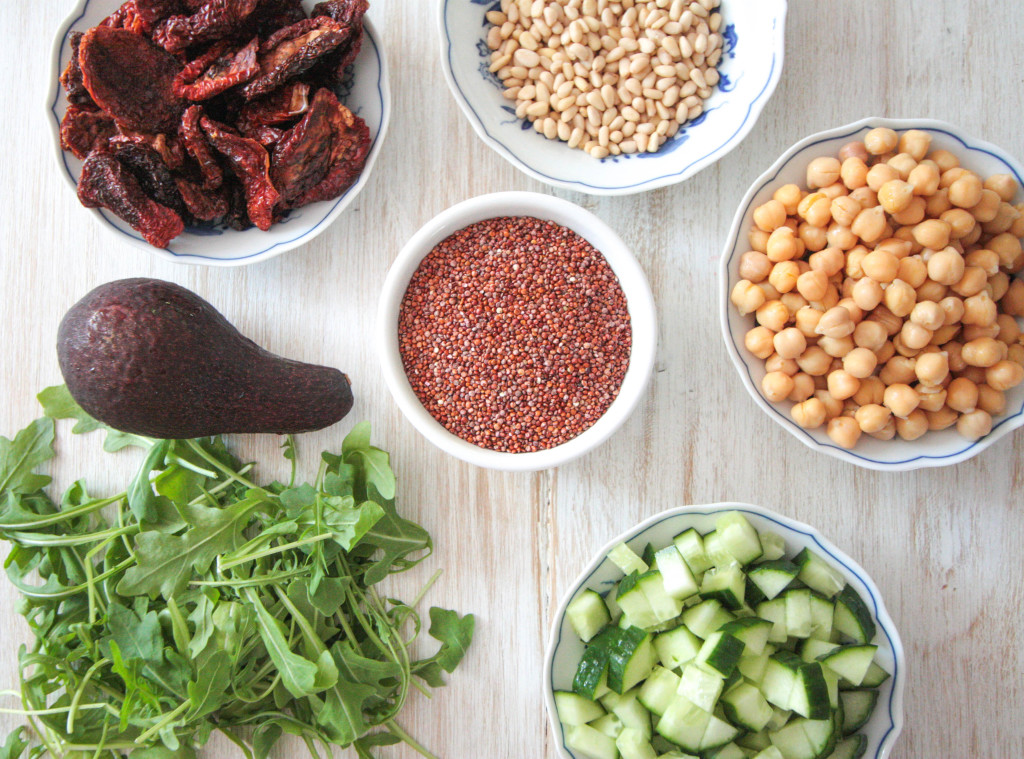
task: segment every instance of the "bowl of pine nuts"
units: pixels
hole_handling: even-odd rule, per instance
[[[720,315],[727,349],[750,396],[770,417],[811,448],[869,469],[897,471],[954,464],[973,457],[1024,423],[1024,166],[1004,151],[939,121],[871,118],[806,137],[783,154],[750,188],[739,205],[721,261]]]
[[[783,60],[786,0],[440,0],[441,62],[451,92],[481,140],[524,173],[551,186],[598,195],[627,195],[679,183],[715,162],[739,144],[751,130],[780,78]]]

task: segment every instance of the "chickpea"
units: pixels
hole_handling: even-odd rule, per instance
[[[882,347],[875,351],[876,358],[879,365],[885,364],[895,356],[896,352],[894,341],[887,340]]]
[[[787,309],[791,317],[792,322],[794,319],[793,315],[801,308],[808,305],[808,301],[795,290],[780,295],[780,300]]]
[[[931,152],[928,157],[935,163],[941,172],[960,166],[959,160],[956,155],[949,151],[944,149],[938,149]]]
[[[874,353],[869,349],[862,347],[857,347],[850,350],[843,358],[843,363],[844,371],[851,376],[857,379],[864,379],[872,375],[877,365],[877,359]]]
[[[862,208],[876,207],[879,203],[876,192],[866,185],[850,191],[849,197],[857,201]]]
[[[942,188],[927,197],[925,207],[926,213],[929,217],[938,218],[947,211],[953,208],[953,204],[949,200],[947,188]]]
[[[939,189],[940,177],[940,173],[938,168],[933,161],[925,161],[918,164],[909,174],[907,181],[912,187],[915,195],[927,197],[932,195]]]
[[[861,429],[857,421],[851,417],[839,416],[829,420],[827,427],[827,434],[832,441],[841,447],[847,449],[851,449],[855,447],[861,435]]]
[[[879,432],[869,433],[873,438],[885,441],[892,440],[896,435],[896,429],[894,420],[890,418],[886,425]]]
[[[977,440],[989,434],[992,428],[992,416],[987,412],[977,408],[976,410],[962,414],[958,420],[956,426],[958,433],[969,440]]]
[[[936,386],[945,381],[949,374],[948,352],[933,352],[923,354],[918,357],[914,368],[917,379],[926,386]]]
[[[1012,201],[1017,191],[1018,187],[1017,182],[1011,174],[1004,173],[991,175],[983,182],[983,188],[996,192],[1003,201],[1008,202]]]
[[[798,365],[803,372],[812,376],[824,376],[828,371],[831,365],[832,357],[827,354],[823,349],[816,345],[809,345],[801,356],[796,359]]]
[[[897,277],[905,282],[916,290],[922,286],[927,280],[927,269],[926,265],[921,257],[915,255],[906,257],[899,260],[897,271]],[[921,300],[920,293],[917,300]]]
[[[767,242],[769,233],[754,226],[748,233],[748,243],[752,250],[763,253],[767,251]]]
[[[836,305],[839,307],[845,308],[849,313],[851,318],[855,325],[861,322],[864,317],[864,310],[859,307],[852,299],[851,297],[843,297]]]
[[[744,253],[740,256],[738,270],[739,276],[743,279],[753,283],[758,283],[764,281],[770,273],[772,268],[772,264],[764,253],[752,250]]]
[[[808,165],[806,171],[806,185],[812,190],[830,185],[837,181],[840,177],[841,165],[840,161],[833,157],[823,156],[813,159]]]
[[[840,177],[844,185],[851,190],[855,190],[866,186],[867,181],[868,167],[864,159],[859,156],[851,156],[843,159],[840,170]]]
[[[937,302],[944,315],[944,325],[950,325],[959,323],[963,317],[965,308],[963,300],[955,296],[946,296]]]
[[[908,384],[916,379],[915,367],[916,363],[916,359],[895,355],[886,362],[878,375],[882,382],[889,386],[904,384]]]
[[[877,127],[867,132],[864,137],[864,145],[869,154],[877,156],[893,151],[897,146],[899,142],[899,135],[892,129],[884,127]]]
[[[833,338],[841,338],[852,334],[856,326],[853,321],[848,310],[837,305],[825,312],[819,321],[815,330],[817,334]]]
[[[821,390],[816,390],[814,397],[822,401],[826,411],[826,421],[839,416],[844,412],[844,402],[833,397],[825,388]]]
[[[955,206],[963,208],[972,208],[980,202],[982,195],[983,187],[980,177],[971,172],[966,172],[949,185],[949,200]]]
[[[758,229],[770,233],[780,227],[785,223],[787,215],[785,206],[779,201],[773,198],[760,206],[754,209],[753,216],[754,222]]]
[[[965,370],[967,366],[962,357],[962,343],[950,340],[941,346],[948,356],[948,364],[951,372],[961,372]]]
[[[935,250],[939,250],[946,247],[949,243],[951,228],[949,223],[940,219],[928,219],[917,224],[913,229],[913,235],[916,241],[925,247]]]
[[[977,407],[979,393],[977,384],[966,377],[957,377],[952,380],[947,387],[947,397],[946,402],[947,406],[962,413],[969,413]]]
[[[773,342],[774,332],[761,325],[750,330],[745,334],[744,343],[747,350],[756,357],[763,360],[771,356],[774,351],[774,346]]]
[[[1014,361],[1003,359],[987,368],[985,374],[986,384],[994,390],[1003,391],[1011,389],[1024,382],[1024,366]]]
[[[976,267],[981,269],[986,275],[990,277],[998,273],[999,269],[999,257],[995,252],[984,248],[980,248],[971,251],[964,256],[965,264],[969,267]]]
[[[905,418],[895,418],[897,434],[904,440],[911,441],[920,437],[928,431],[928,419],[924,410],[916,409]]]
[[[893,383],[886,388],[883,399],[883,405],[890,409],[897,418],[905,418],[918,407],[920,399],[916,390],[906,384],[900,383]]]
[[[917,293],[911,286],[902,280],[896,279],[885,290],[883,298],[885,305],[894,316],[901,317],[908,316],[916,303]]]
[[[972,366],[967,366],[958,373],[958,379],[965,379],[969,380],[976,385],[979,385],[986,382],[985,372],[985,368]]]
[[[862,379],[858,390],[851,400],[858,405],[861,406],[872,404],[880,405],[884,396],[885,385],[877,376],[871,376]]]
[[[797,233],[800,240],[804,245],[805,249],[813,252],[820,251],[827,246],[827,234],[826,229],[814,226],[805,221],[799,224]]]
[[[969,209],[970,214],[980,223],[984,223],[989,222],[996,218],[999,212],[1001,203],[1003,202],[997,193],[991,190],[983,189],[981,192],[981,198],[977,204]]]
[[[816,328],[823,312],[811,306],[805,306],[797,311],[795,317],[795,324],[797,329],[807,338],[817,338]]]
[[[964,325],[960,334],[961,340],[964,343],[983,338],[994,338],[998,335],[999,327],[997,323],[985,326],[973,325]]]
[[[909,317],[911,322],[919,325],[928,330],[934,331],[945,324],[945,313],[938,303],[931,301],[918,301],[915,305]]]
[[[775,264],[769,276],[769,282],[781,293],[788,293],[796,287],[797,278],[799,277],[799,268],[796,263],[790,260],[785,260]]]
[[[996,325],[1000,328],[996,335],[997,339],[1008,346],[1018,342],[1022,333],[1020,327],[1014,317],[1006,313],[1002,313],[997,315]]]
[[[902,327],[902,319],[894,314],[885,305],[880,305],[873,310],[866,320],[877,322],[885,329],[887,335],[891,337],[898,333]]]
[[[763,291],[749,280],[743,279],[736,283],[731,292],[730,299],[732,303],[736,308],[740,315],[743,316],[755,311],[764,304],[766,299]]]
[[[844,226],[851,226],[862,209],[861,205],[852,197],[847,195],[839,197],[831,201],[830,210],[832,218],[837,224]]]
[[[780,402],[786,398],[793,389],[794,384],[792,378],[783,372],[776,371],[767,373],[762,380],[762,390],[768,401],[775,403]]]
[[[882,186],[886,183],[893,180],[901,179],[897,170],[885,163],[879,163],[870,168],[866,177],[867,185],[873,192],[877,194]]]
[[[958,294],[966,297],[976,295],[982,291],[988,284],[988,276],[982,268],[978,267],[966,266],[963,278],[950,288]]]
[[[1003,359],[1005,355],[1006,345],[990,337],[981,337],[964,343],[962,349],[962,357],[967,365],[985,368],[991,367]]]
[[[939,410],[934,412],[926,412],[930,431],[939,431],[953,426],[959,418],[958,412],[946,406]]]
[[[998,254],[1001,266],[1005,268],[1012,273],[1016,273],[1024,264],[1024,257],[1021,240],[1010,233],[1002,233],[989,240],[986,246]]]
[[[884,294],[881,284],[872,278],[866,277],[856,281],[853,287],[852,294],[852,300],[859,308],[865,311],[870,311],[876,307],[882,300]]]
[[[866,276],[879,283],[890,283],[897,277],[899,261],[894,254],[884,249],[876,249],[865,256],[861,264],[861,268]]]
[[[1009,275],[1005,272],[1001,271],[990,277],[987,289],[992,299],[1003,304],[1004,312],[1005,308],[1004,298],[1008,290],[1011,283]]]
[[[841,368],[840,369],[835,371],[831,371],[827,376],[827,388],[829,393],[835,398],[839,400],[845,400],[853,396],[859,388],[860,380]]]
[[[917,161],[922,161],[927,154],[931,144],[931,137],[929,133],[922,130],[911,129],[900,135],[898,143],[898,151],[910,154]]]
[[[854,414],[854,418],[857,422],[862,432],[869,433],[873,433],[882,430],[891,419],[891,412],[886,408],[878,404],[867,404],[859,407]]]
[[[892,219],[899,224],[910,228],[923,220],[927,214],[928,210],[926,202],[921,197],[915,197],[910,202],[905,209],[892,215]]]
[[[778,300],[768,300],[755,311],[755,318],[757,323],[770,329],[773,333],[780,331],[785,327],[789,320],[789,313],[787,308]]]
[[[1024,344],[1019,343],[1008,347],[1007,352],[1007,359],[1024,367]]]
[[[1019,317],[1024,317],[1024,279],[1014,279],[1009,285],[1000,302],[1005,313]]]
[[[826,234],[827,243],[831,246],[835,246],[847,251],[858,245],[858,235],[853,232],[852,228],[841,226],[833,221],[828,227]]]
[[[848,251],[846,255],[845,273],[848,278],[859,279],[865,276],[862,266],[863,261],[870,251],[863,246],[857,246]]]
[[[987,292],[982,292],[964,299],[964,312],[960,322],[966,325],[988,326],[995,323],[997,314],[997,305]]]
[[[873,243],[882,238],[886,223],[884,207],[877,206],[872,208],[864,209],[859,213],[850,228],[852,233],[867,243]]]
[[[944,387],[918,384],[915,388],[919,394],[920,399],[919,408],[924,411],[935,411],[939,410],[945,406],[946,395],[946,391]]]
[[[1014,208],[1018,213],[1017,219],[1013,223],[1007,231],[1008,232],[1019,239],[1024,237],[1024,202],[1014,205]]]
[[[807,374],[802,372],[797,372],[793,377],[794,387],[787,399],[795,403],[800,403],[810,398],[813,394],[816,388],[814,378]]]
[[[826,294],[829,284],[829,277],[824,271],[814,269],[801,273],[796,282],[796,288],[799,293],[809,301],[820,301]]]
[[[879,189],[877,194],[880,205],[887,213],[893,214],[901,212],[907,208],[914,196],[914,189],[912,185],[901,179],[894,179],[883,184]]]
[[[792,229],[786,226],[781,226],[771,233],[768,239],[766,247],[766,254],[769,260],[774,263],[791,260],[802,255],[801,244]]]
[[[985,411],[993,416],[1000,415],[1006,411],[1007,405],[1006,398],[1004,392],[994,389],[985,383],[978,386],[979,392],[978,408]]]
[[[818,339],[818,346],[830,356],[836,359],[841,359],[854,349],[852,337],[848,336],[839,338],[835,338],[823,336]]]
[[[887,334],[884,327],[876,321],[865,320],[857,324],[853,333],[853,338],[855,345],[859,348],[864,348],[873,352],[876,351],[884,345],[887,339]]]
[[[1021,217],[1020,212],[1013,206],[1009,203],[1001,202],[996,215],[991,221],[982,224],[982,229],[985,234],[995,235],[1010,231],[1014,225]]]
[[[798,214],[806,221],[814,226],[825,227],[828,223],[831,217],[831,199],[821,192],[812,192],[804,197],[799,204],[798,209]]]
[[[963,256],[951,247],[946,247],[932,254],[926,260],[929,277],[936,282],[945,285],[953,285],[962,278],[965,267]]]
[[[911,172],[917,165],[917,160],[912,156],[907,153],[898,153],[887,161],[886,163],[896,169],[901,179],[906,180],[909,176]]]
[[[779,188],[773,193],[773,198],[782,204],[787,215],[794,215],[798,205],[804,194],[800,187],[796,184],[790,183]]]
[[[851,157],[857,157],[865,161],[868,159],[869,155],[862,141],[853,141],[842,146],[838,152],[838,156],[840,160],[845,160]]]
[[[791,415],[796,423],[801,427],[805,429],[813,429],[821,426],[825,421],[827,412],[824,404],[818,397],[812,397],[804,401],[795,404],[791,411]]]
[[[773,338],[773,344],[776,352],[780,358],[791,360],[795,359],[802,355],[806,349],[807,345],[805,336],[795,327],[789,327],[775,334]],[[796,366],[794,363],[793,371],[788,373],[792,374],[796,372]]]
[[[947,189],[956,181],[972,173],[966,167],[958,166],[942,171],[940,181],[940,188]]]
[[[932,330],[928,329],[913,321],[908,320],[904,323],[900,333],[899,338],[902,344],[911,351],[917,351],[924,348],[931,341],[933,334]]]
[[[828,278],[834,276],[844,269],[845,261],[845,257],[842,250],[836,248],[825,248],[812,254],[808,259],[811,269],[815,271],[821,271],[825,273]]]
[[[960,325],[955,324],[953,325],[945,325],[934,331],[932,339],[930,343],[931,346],[944,346],[949,342],[955,339],[961,330]]]
[[[937,283],[930,279],[927,279],[927,270],[925,270],[926,279],[920,286],[916,288],[917,299],[920,300],[939,302],[945,297],[948,291],[947,286]]]

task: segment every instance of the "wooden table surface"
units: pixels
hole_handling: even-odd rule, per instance
[[[766,417],[747,396],[725,353],[717,320],[717,262],[736,204],[750,183],[787,147],[805,134],[873,115],[942,118],[1024,159],[1024,13],[1016,0],[793,1],[788,12],[785,66],[776,92],[746,141],[716,164],[680,185],[630,197],[604,198],[554,191],[602,216],[632,246],[651,282],[659,310],[660,346],[650,390],[630,420],[604,446],[576,463],[534,474],[494,473],[459,462],[430,446],[401,415],[383,383],[372,334],[379,287],[400,247],[420,225],[453,203],[484,193],[512,189],[553,192],[510,166],[477,139],[446,88],[438,60],[437,0],[373,0],[371,16],[382,33],[392,72],[394,116],[380,160],[362,195],[332,227],[308,246],[252,267],[221,269],[174,265],[130,247],[96,223],[56,171],[45,114],[50,43],[72,0],[0,3],[0,75],[8,115],[0,128],[0,388],[0,431],[8,437],[39,414],[35,392],[60,380],[54,348],[56,328],[66,309],[95,285],[126,276],[152,276],[180,282],[210,300],[242,331],[274,352],[343,368],[353,379],[357,406],[343,423],[299,440],[308,464],[362,418],[372,421],[376,443],[391,451],[399,482],[399,507],[434,534],[436,553],[398,589],[409,592],[439,567],[445,572],[426,600],[477,615],[476,638],[467,660],[432,701],[414,696],[401,721],[440,756],[452,759],[557,756],[541,697],[541,668],[547,634],[558,599],[602,544],[640,520],[673,506],[731,500],[760,504],[815,526],[863,565],[877,583],[902,634],[907,656],[905,727],[892,758],[1024,756],[1024,663],[1018,631],[1024,621],[1024,432],[1013,434],[967,462],[948,468],[893,474],[871,472],[811,452]],[[108,492],[139,463],[133,453],[103,454],[98,439],[67,440],[61,439],[58,481],[85,476],[95,492]],[[0,580],[0,609],[9,643],[0,656],[0,689],[16,683],[16,644],[29,634],[14,610],[15,590]],[[277,461],[277,438],[239,438],[240,449],[263,460]],[[213,741],[208,757],[239,756],[229,744]],[[410,758],[414,752],[396,747],[384,755]],[[300,756],[301,744],[275,756]],[[5,714],[4,733],[19,722]]]

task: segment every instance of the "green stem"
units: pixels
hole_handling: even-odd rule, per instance
[[[147,740],[152,736],[158,733],[184,713],[191,707],[191,701],[185,701],[171,712],[167,714],[164,718],[141,734],[135,740],[136,745],[144,745]]]
[[[17,528],[21,531],[30,528],[36,528],[49,526],[90,514],[114,503],[125,497],[127,493],[122,493],[116,496],[55,513],[33,521],[7,525],[0,525],[0,528]]]
[[[220,572],[242,564],[272,556],[295,548],[299,548],[303,546],[321,542],[331,538],[333,533],[328,532],[322,534],[289,543],[276,546],[251,554],[225,560],[218,562],[218,568]]]
[[[237,588],[254,587],[277,583],[281,581],[305,574],[305,568],[283,573],[262,576],[235,580],[196,580],[190,581],[190,585],[198,587],[232,587]]]
[[[389,719],[384,723],[390,732],[400,739],[420,754],[428,759],[438,759],[438,757],[429,751],[419,743],[403,729],[393,719]]]
[[[83,676],[82,680],[75,692],[70,703],[66,726],[66,731],[68,735],[74,734],[74,724],[76,715],[80,707],[79,702],[84,693],[86,687],[93,676],[97,671],[110,662],[109,659],[104,658],[93,664],[86,672]]]
[[[225,727],[219,727],[218,730],[241,750],[245,758],[246,759],[253,759],[253,754],[242,740],[231,731]]]
[[[252,489],[260,489],[258,485],[241,476],[241,472],[236,472],[225,465],[210,454],[194,439],[190,439],[185,442],[202,458],[213,466],[218,470],[230,481],[236,481]]]

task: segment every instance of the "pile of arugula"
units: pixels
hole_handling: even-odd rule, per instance
[[[220,438],[172,441],[147,439],[116,432],[87,416],[60,385],[39,395],[45,414],[10,440],[0,437],[0,535],[12,544],[6,573],[24,597],[19,606],[36,640],[19,651],[22,709],[40,740],[27,755],[119,757],[130,751],[134,759],[191,759],[215,730],[225,734],[248,759],[263,759],[283,733],[300,736],[316,758],[319,746],[352,746],[359,757],[370,758],[372,748],[404,741],[425,756],[432,756],[395,722],[411,686],[427,693],[460,663],[473,635],[474,617],[431,607],[429,634],[441,643],[436,655],[415,661],[410,649],[422,626],[414,605],[381,596],[376,586],[390,574],[410,569],[431,553],[433,543],[424,528],[399,516],[394,506],[395,480],[387,453],[370,445],[368,423],[357,425],[345,439],[340,454],[324,453],[314,484],[295,484],[295,446],[289,438],[283,447],[292,464],[291,483],[255,484],[251,464],[239,465]],[[51,478],[35,471],[53,457],[54,420],[76,418],[75,433],[105,429],[108,452],[132,445],[148,449],[143,466],[124,492],[109,497],[93,498],[79,480],[55,504],[44,490]],[[19,727],[0,750],[2,759],[14,759],[28,748],[27,732]]]

